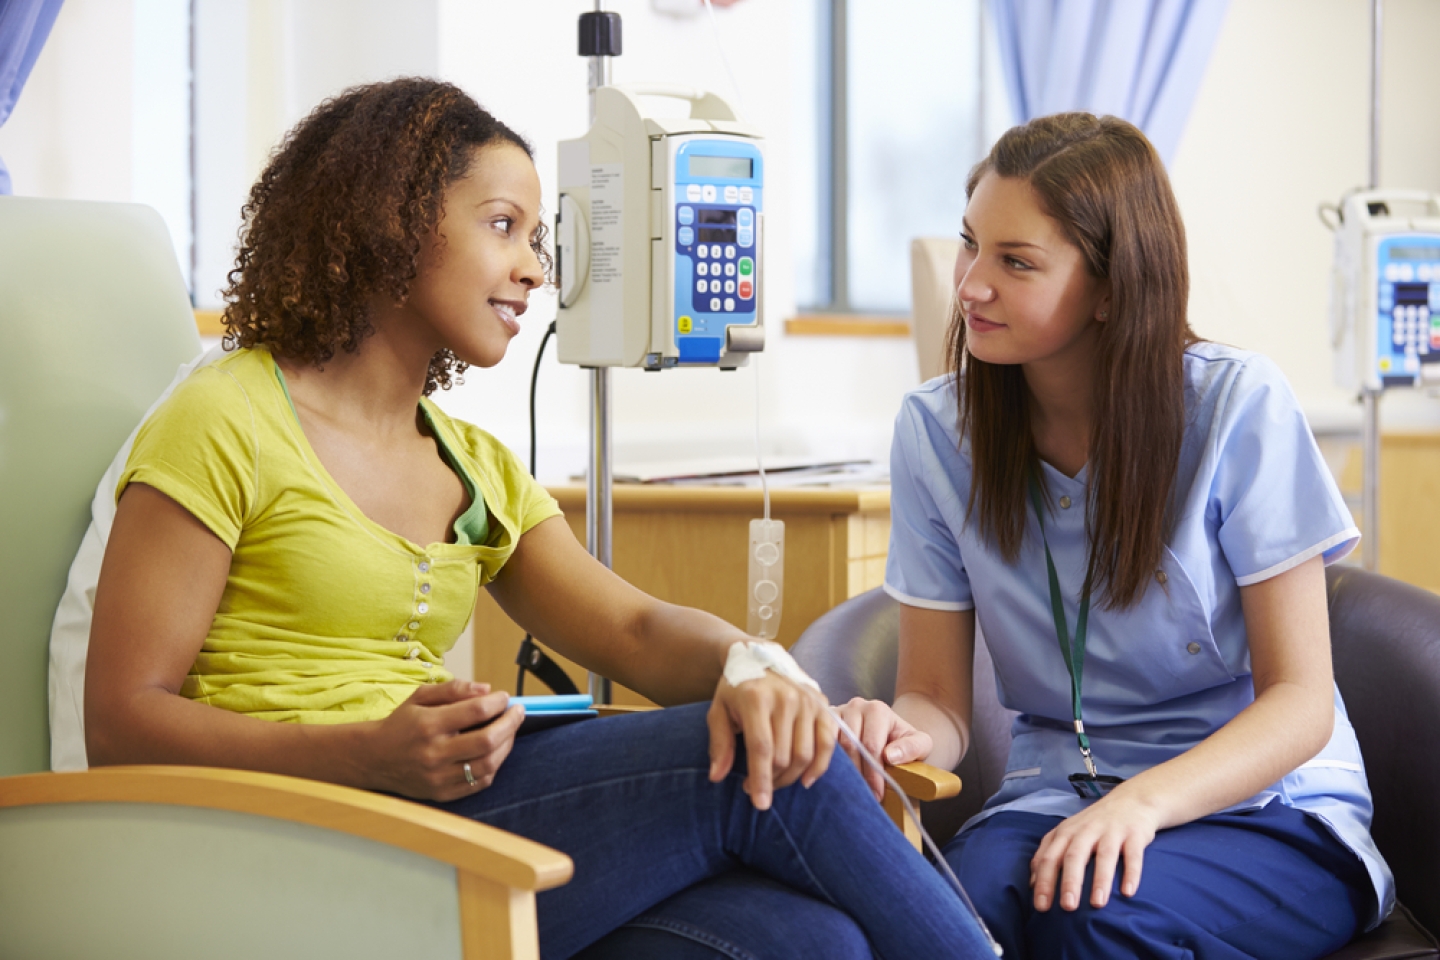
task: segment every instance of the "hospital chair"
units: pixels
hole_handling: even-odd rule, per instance
[[[191,767],[114,767],[75,773],[48,773],[47,648],[52,618],[89,517],[94,486],[129,433],[182,364],[200,352],[193,316],[165,227],[156,212],[142,206],[0,197],[0,663],[0,956],[35,958],[115,957],[536,958],[535,892],[564,883],[573,869],[568,857],[530,841],[422,805],[340,786],[267,774]]]
[[[239,958],[274,955],[313,958],[538,958],[534,894],[569,880],[570,858],[533,842],[420,804],[325,783],[245,771],[174,766],[112,767],[81,772],[50,773],[46,647],[72,559],[89,524],[91,496],[113,456],[181,366],[201,351],[192,314],[164,223],[143,206],[0,197],[0,663],[0,916],[0,957]],[[917,763],[895,773],[917,799],[944,797],[960,789],[953,775]],[[900,800],[890,796],[886,808],[901,821]]]
[[[1361,936],[1326,960],[1393,960],[1440,957],[1433,931],[1440,930],[1440,754],[1440,597],[1380,575],[1345,566],[1331,566],[1327,571],[1331,640],[1336,678],[1358,737],[1374,798],[1375,816],[1371,834],[1396,875],[1400,907],[1373,932]],[[791,652],[837,704],[855,696],[892,701],[894,696],[900,605],[877,587],[831,610],[807,629]],[[992,660],[981,638],[977,638],[974,667],[974,702],[970,749],[957,771],[967,789],[955,799],[926,806],[921,819],[941,844],[999,788],[1009,750],[1012,713],[998,703]]]

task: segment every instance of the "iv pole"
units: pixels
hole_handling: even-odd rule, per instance
[[[589,467],[587,472],[586,525],[588,551],[607,568],[612,566],[612,535],[613,517],[612,502],[613,458],[612,415],[610,405],[610,369],[604,366],[591,368]],[[579,36],[580,54],[589,58],[588,86],[589,121],[593,127],[596,117],[596,90],[611,83],[611,57],[621,53],[620,18],[618,14],[603,12],[603,0],[595,0],[595,11],[581,16]],[[591,672],[588,676],[588,690],[595,703],[608,704],[612,698],[611,680]]]
[[[1366,387],[1361,390],[1362,416],[1362,525],[1364,533],[1361,545],[1362,566],[1369,571],[1378,572],[1380,537],[1379,506],[1380,480],[1380,408],[1381,390]],[[1371,0],[1372,42],[1370,139],[1369,150],[1369,189],[1374,190],[1379,187],[1380,173],[1381,105],[1381,82],[1383,35],[1383,0]]]

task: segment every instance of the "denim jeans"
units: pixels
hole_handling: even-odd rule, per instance
[[[994,957],[978,928],[952,889],[890,823],[851,763],[838,753],[829,771],[808,790],[797,785],[775,792],[771,811],[757,811],[741,788],[746,758],[741,749],[734,770],[719,784],[710,783],[705,704],[577,723],[519,738],[491,787],[443,808],[562,850],[575,861],[572,882],[537,896],[541,954],[548,960],[571,957],[633,919],[638,925],[616,936],[622,939],[675,938],[666,956],[682,956],[682,949],[711,949],[705,956],[749,958],[862,955],[854,925],[882,960]],[[815,941],[814,933],[829,929],[842,939],[833,945]]]

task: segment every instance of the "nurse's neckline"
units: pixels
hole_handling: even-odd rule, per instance
[[[1070,474],[1060,467],[1042,457],[1038,457],[1039,462],[1052,473],[1070,483],[1081,485],[1085,484],[1088,471],[1088,460],[1082,464],[1074,474]]]

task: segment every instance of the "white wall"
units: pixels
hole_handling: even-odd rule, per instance
[[[1368,120],[1368,0],[1234,0],[1171,172],[1192,243],[1193,324],[1205,336],[1264,351],[1278,360],[1318,423],[1354,418],[1352,403],[1330,385],[1326,324],[1330,240],[1314,209],[1365,180]],[[555,141],[584,133],[586,64],[575,52],[576,16],[594,5],[586,0],[433,0],[407,5],[408,20],[392,23],[394,5],[377,0],[200,0],[202,177],[216,177],[199,212],[204,237],[215,222],[236,224],[245,189],[279,135],[317,101],[345,84],[410,72],[432,72],[459,84],[534,143],[547,208],[554,211]],[[810,172],[796,165],[795,49],[802,27],[787,0],[747,0],[716,12],[750,120],[766,132],[769,159],[766,305],[771,337],[761,364],[768,453],[787,455],[883,457],[899,396],[919,379],[912,350],[906,340],[785,337],[781,321],[793,311],[792,256],[797,219],[782,215]],[[20,194],[136,200],[134,165],[154,162],[136,147],[136,24],[158,0],[68,0],[0,144]],[[746,453],[753,441],[753,372],[688,371],[614,373],[618,462],[673,456]],[[1387,0],[1385,185],[1440,188],[1440,120],[1428,91],[1440,88],[1440,67],[1425,45],[1440,32],[1440,4],[1430,0]],[[611,0],[624,19],[625,54],[615,62],[615,81],[678,81],[734,96],[704,17],[678,20],[654,13],[648,0]],[[465,385],[440,398],[445,407],[490,429],[518,450],[525,451],[529,372],[543,328],[554,315],[554,297],[538,294],[506,362],[493,371],[472,371]],[[584,468],[587,427],[587,374],[555,364],[552,347],[540,374],[541,477],[556,480]],[[1394,394],[1386,400],[1387,425],[1440,424],[1440,402]],[[229,260],[215,245],[201,249],[201,302]]]
[[[1191,320],[1199,335],[1266,353],[1280,364],[1317,428],[1359,423],[1358,405],[1333,385],[1327,333],[1332,236],[1316,216],[1317,205],[1367,183],[1370,121],[1370,25],[1368,0],[1233,0],[1206,77],[1172,167],[1172,180],[1187,224],[1192,277]],[[1381,186],[1440,190],[1440,118],[1431,92],[1440,87],[1440,62],[1427,51],[1440,32],[1440,4],[1430,0],[1386,0]],[[1382,417],[1387,428],[1440,427],[1440,403],[1421,394],[1399,390],[1386,395]]]

